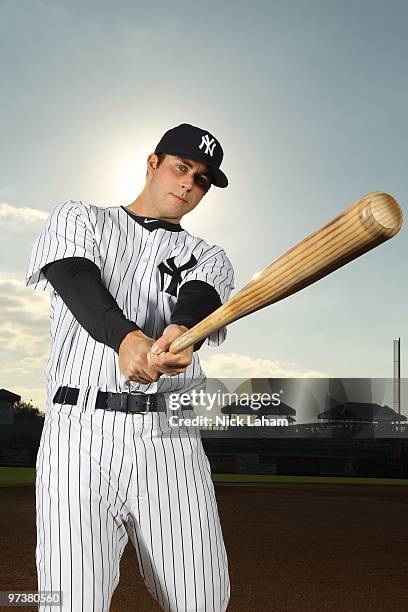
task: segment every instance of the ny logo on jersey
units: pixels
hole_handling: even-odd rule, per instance
[[[207,154],[209,153],[212,158],[214,150],[214,149],[216,145],[214,138],[211,138],[211,141],[208,134],[206,134],[202,136],[202,140],[200,145],[199,147],[200,151],[204,146],[206,147],[205,152]]]
[[[168,286],[165,290],[167,293],[176,297],[177,295],[177,289],[182,280],[181,275],[182,272],[191,268],[194,267],[198,260],[192,254],[188,262],[179,267],[178,268],[174,262],[175,257],[171,257],[166,260],[158,265],[161,277],[161,292],[164,289],[165,275],[166,274],[171,277],[170,282]]]

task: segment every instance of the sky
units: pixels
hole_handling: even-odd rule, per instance
[[[407,167],[408,122],[407,37],[408,4],[404,1],[346,0],[235,1],[193,3],[182,0],[176,3],[92,0],[0,0],[0,66],[2,82],[0,101],[0,221],[1,241],[0,282],[0,385],[43,407],[45,392],[44,368],[49,351],[48,296],[24,288],[24,278],[32,245],[52,207],[65,199],[78,199],[103,206],[132,203],[144,184],[145,160],[165,130],[186,121],[214,133],[224,148],[223,168],[231,182],[227,189],[212,188],[196,210],[183,220],[184,228],[225,249],[235,268],[237,291],[257,272],[369,191],[387,191],[405,207],[408,198]],[[397,237],[303,291],[229,326],[227,342],[220,348],[200,349],[207,375],[214,377],[334,376],[347,378],[392,376],[392,339],[402,337],[402,376],[407,376],[406,325],[408,236],[404,227]]]

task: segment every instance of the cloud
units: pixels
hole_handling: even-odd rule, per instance
[[[14,387],[17,384],[21,390],[22,386],[27,386],[30,384],[34,386],[38,384],[39,376],[44,376],[44,371],[48,358],[46,355],[36,357],[27,357],[17,360],[13,363],[2,367],[1,372],[3,379],[13,380]]]
[[[310,370],[297,364],[252,357],[251,356],[234,353],[218,354],[210,356],[202,361],[203,368],[206,374],[210,378],[287,378],[313,378],[328,377],[330,374],[320,371]]]
[[[44,372],[50,349],[49,316],[49,298],[48,294],[27,289],[22,281],[0,276],[0,386],[20,394],[25,401],[31,400],[42,409],[44,405],[46,381]],[[40,380],[43,385],[39,387]]]
[[[36,356],[43,354],[49,344],[48,321],[49,295],[27,289],[22,281],[0,277],[0,344],[2,352],[21,350],[23,355]]]
[[[28,224],[44,222],[48,216],[47,212],[32,208],[26,207],[16,207],[4,202],[0,204],[0,227],[2,227],[4,223],[11,222],[17,223],[16,229],[26,222]]]
[[[48,216],[46,212],[27,207],[18,207],[2,202],[0,206],[0,230],[2,238],[2,251],[0,278],[0,386],[18,393],[25,400],[32,400],[40,407],[44,407],[45,389],[45,380],[44,371],[50,348],[49,317],[49,297],[47,293],[33,291],[25,287],[24,278],[32,246],[36,237]],[[43,385],[39,387],[40,380]]]
[[[1,275],[13,278],[23,278],[27,267],[32,247],[36,237],[40,232],[48,215],[46,212],[36,209],[28,207],[17,207],[3,201],[0,205],[0,232],[2,243],[2,256],[0,265]]]

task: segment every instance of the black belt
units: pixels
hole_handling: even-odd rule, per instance
[[[102,409],[112,411],[118,411],[127,413],[146,414],[150,412],[166,412],[166,404],[163,394],[134,394],[126,392],[120,393],[104,392],[98,391],[95,404],[95,409]],[[58,389],[54,396],[53,401],[54,404],[60,404],[77,405],[79,394],[79,389],[63,386]]]

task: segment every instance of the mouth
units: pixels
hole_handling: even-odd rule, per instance
[[[171,193],[171,194],[176,200],[177,201],[180,203],[188,203],[188,201],[180,196],[178,196],[175,194]]]

